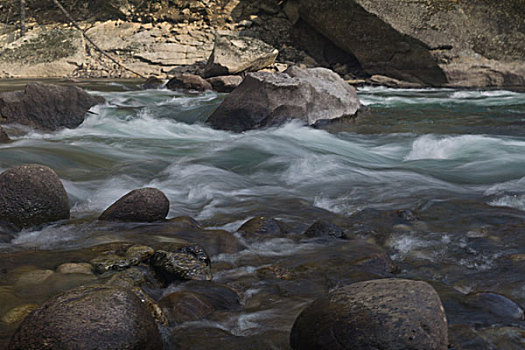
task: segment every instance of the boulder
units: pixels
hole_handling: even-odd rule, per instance
[[[171,90],[193,90],[203,92],[201,91],[212,90],[212,86],[209,82],[197,75],[187,73],[183,73],[170,79],[166,85],[167,88]]]
[[[10,141],[10,139],[8,135],[2,127],[0,125],[0,143],[6,143]]]
[[[0,123],[17,123],[45,130],[56,130],[62,128],[74,128],[80,125],[84,120],[86,114],[90,108],[97,104],[105,102],[102,97],[92,96],[79,87],[69,86],[60,86],[35,82],[27,84],[23,91],[17,91],[0,93]]]
[[[155,76],[149,76],[142,85],[142,88],[145,89],[156,89],[161,88],[164,84],[164,82],[162,80]]]
[[[22,323],[12,337],[7,349],[113,349],[162,349],[162,342],[154,318],[137,296],[129,290],[113,286],[90,286],[74,289],[54,297],[29,315]]]
[[[364,349],[389,349],[393,350],[410,349],[433,349],[446,350],[448,346],[447,322],[442,304],[436,291],[428,284],[424,282],[399,279],[382,279],[354,283],[332,291],[326,296],[316,300],[299,314],[294,324],[290,336],[292,348],[305,350],[312,349]]]
[[[207,80],[212,86],[215,91],[227,93],[232,92],[235,88],[239,86],[243,80],[242,76],[236,75],[229,75],[227,76],[220,76],[208,78]]]
[[[279,53],[275,48],[256,38],[226,34],[216,36],[213,50],[205,68],[203,73],[205,77],[237,74],[243,72],[257,71],[273,64]]]
[[[275,236],[281,236],[286,234],[287,230],[284,224],[270,217],[259,216],[251,219],[244,223],[237,231],[243,236],[248,237],[256,235]]]
[[[50,222],[69,218],[70,213],[68,197],[66,192],[60,180],[55,172],[51,169],[47,167],[33,164],[14,167],[7,170],[0,174],[0,221],[5,221],[13,224],[20,228],[38,225]]]
[[[519,86],[525,81],[525,64],[522,59],[525,54],[525,33],[515,28],[522,28],[525,2],[513,0],[492,1],[482,0],[476,2],[448,0],[426,2],[418,1],[378,0],[330,0],[326,1],[304,0],[295,0],[295,14],[349,55],[356,57],[364,71],[370,75],[382,75],[412,83],[439,86],[445,85],[466,87]]]
[[[99,218],[99,220],[114,221],[139,222],[152,222],[162,220],[167,216],[169,209],[169,201],[162,191],[154,188],[140,188],[132,191],[125,195],[105,210]]]
[[[207,121],[213,128],[238,132],[264,127],[277,126],[289,120],[294,119],[300,120],[309,125],[314,125],[323,121],[356,115],[360,105],[355,89],[349,85],[333,71],[323,68],[303,69],[293,65],[283,73],[275,73],[261,72],[248,74],[244,80],[223,102]]]

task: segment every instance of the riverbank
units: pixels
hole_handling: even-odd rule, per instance
[[[213,49],[216,33],[224,33],[260,39],[279,51],[276,63],[330,68],[355,85],[364,82],[394,87],[411,87],[434,86],[468,88],[501,88],[516,89],[525,85],[523,22],[518,14],[524,12],[523,3],[507,0],[497,5],[484,1],[474,6],[469,1],[408,2],[398,6],[390,2],[347,0],[339,3],[327,2],[317,5],[306,0],[270,1],[231,1],[223,2],[213,1],[187,1],[180,4],[149,3],[138,6],[131,2],[108,2],[107,6],[99,7],[87,2],[85,8],[69,7],[85,32],[96,44],[125,66],[144,76],[154,75],[163,79],[184,71],[200,74]],[[28,10],[27,36],[21,40],[16,30],[15,11],[0,28],[0,42],[4,48],[0,53],[0,77],[41,78],[45,77],[78,78],[129,78],[136,77],[95,50],[52,6],[34,2]],[[346,39],[344,32],[356,33]],[[312,13],[322,14],[317,21]]]

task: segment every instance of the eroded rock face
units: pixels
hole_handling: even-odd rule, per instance
[[[0,221],[5,221],[13,224],[20,228],[28,227],[50,222],[69,218],[70,212],[68,198],[67,194],[60,180],[54,171],[47,167],[33,164],[14,167],[7,170],[0,174]]]
[[[430,285],[424,282],[399,279],[382,279],[355,283],[332,291],[325,297],[318,299],[304,310],[296,320],[291,333],[291,344],[293,349],[395,349],[437,349],[444,350],[448,348],[448,338],[447,323],[444,310],[438,295]]]
[[[162,191],[154,188],[142,188],[130,192],[106,209],[99,218],[99,220],[114,221],[139,222],[152,222],[165,219],[169,209],[169,201]]]
[[[354,115],[358,110],[360,105],[355,89],[346,83],[334,72],[324,68],[303,69],[296,67],[290,67],[283,73],[273,73],[261,72],[248,74],[244,80],[223,102],[207,121],[213,128],[240,132],[257,128],[277,126],[289,120],[295,119],[300,120],[309,125],[313,125],[319,122]]]
[[[34,82],[26,85],[25,89],[21,91],[8,92],[0,93],[0,123],[17,123],[34,127],[46,130],[56,130],[62,128],[74,128],[80,125],[84,120],[86,114],[90,108],[97,104],[105,102],[103,98],[90,95],[82,89],[74,86],[61,86]]]
[[[127,289],[111,286],[91,286],[74,289],[54,297],[32,313],[24,320],[12,337],[8,349],[71,349],[75,348],[90,349],[162,349],[162,342],[154,318],[136,295]]]
[[[204,76],[209,77],[236,74],[247,71],[257,71],[273,64],[279,53],[277,50],[259,39],[234,35],[217,35],[215,39],[214,49],[208,61],[204,71]]]
[[[445,0],[428,2],[387,0],[332,0],[326,1],[296,0],[292,16],[299,17],[339,47],[356,57],[364,70],[371,75],[384,75],[412,83],[439,86],[444,85],[465,87],[518,86],[525,84],[525,65],[522,58],[525,54],[525,39],[522,16],[525,6],[523,2],[512,0],[505,0],[497,2],[482,0],[476,2]]]

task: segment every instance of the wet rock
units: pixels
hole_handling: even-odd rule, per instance
[[[87,263],[65,263],[60,265],[56,268],[57,273],[66,274],[80,274],[91,275],[93,274],[92,270],[93,268],[91,264]]]
[[[217,310],[229,310],[227,311],[239,310],[241,306],[239,296],[236,291],[229,287],[229,286],[211,281],[198,281],[188,281],[182,285],[183,290],[198,294],[206,298],[207,301]]]
[[[168,284],[177,280],[212,280],[210,265],[206,263],[209,262],[209,258],[205,259],[201,256],[197,256],[189,251],[171,251],[157,250],[151,259],[151,265],[161,280]]]
[[[143,269],[136,267],[131,267],[131,268],[121,271],[115,273],[111,277],[105,284],[116,286],[132,289],[135,287],[139,287],[148,282],[150,282],[150,278],[148,278],[148,273]]]
[[[220,76],[208,78],[207,80],[212,86],[215,91],[220,92],[227,93],[231,92],[240,85],[243,79],[240,75],[229,75],[227,76]]]
[[[232,75],[247,71],[257,71],[273,64],[279,53],[275,48],[256,38],[233,35],[217,35],[215,39],[214,47],[211,55],[204,70],[204,77],[209,77],[225,75]]]
[[[294,119],[299,120],[309,125],[313,125],[330,120],[355,115],[360,107],[360,103],[354,88],[349,85],[333,71],[323,68],[302,69],[293,65],[283,73],[275,73],[261,72],[248,74],[240,85],[231,93],[227,97],[214,113],[206,120],[213,128],[238,132],[259,128],[277,126]]]
[[[268,331],[255,335],[243,337],[234,335],[224,330],[218,328],[206,327],[201,328],[193,327],[179,327],[170,335],[170,340],[176,349],[183,350],[205,350],[214,348],[224,350],[234,350],[245,349],[256,350],[279,349],[289,349],[287,332],[279,331]],[[202,336],[204,334],[207,336]]]
[[[214,307],[205,297],[200,294],[189,291],[170,293],[159,301],[159,305],[166,311],[170,323],[180,323],[199,320],[205,318],[214,311]]]
[[[481,337],[475,329],[470,326],[462,324],[455,325],[449,325],[449,338],[450,348],[460,350],[489,350],[494,349],[488,342]]]
[[[165,195],[160,190],[153,188],[141,188],[130,192],[121,198],[104,211],[98,220],[117,221],[140,222],[152,222],[165,219],[169,209],[169,201]]]
[[[75,128],[83,122],[86,114],[90,108],[97,104],[105,102],[102,97],[92,96],[80,88],[72,86],[61,86],[34,82],[26,85],[25,89],[21,91],[8,92],[0,93],[0,121],[4,123],[16,123],[30,126],[46,130],[56,130],[62,128]]]
[[[290,338],[293,349],[373,349],[447,349],[448,342],[446,317],[438,295],[430,285],[424,282],[396,279],[382,279],[355,283],[335,290],[311,304],[298,317],[292,329]]]
[[[3,221],[0,220],[0,243],[6,243],[11,241],[19,231],[19,228],[15,225],[11,223]]]
[[[133,245],[127,249],[125,256],[127,260],[128,260],[130,265],[137,265],[145,261],[151,257],[154,253],[154,249],[148,246],[140,245]]]
[[[2,127],[0,125],[0,143],[6,143],[10,141],[10,139],[8,135]]]
[[[286,226],[282,223],[272,218],[262,216],[258,216],[251,219],[244,223],[238,230],[243,236],[249,237],[254,235],[277,236],[281,236],[286,234],[287,232]]]
[[[201,227],[200,223],[191,217],[189,216],[179,216],[181,217],[177,217],[167,220],[171,224],[177,224],[181,226],[182,227],[196,228],[197,229],[201,228]]]
[[[22,274],[19,277],[16,284],[18,286],[25,286],[34,285],[42,283],[54,274],[54,271],[50,270],[37,269],[35,270],[29,271]]]
[[[150,76],[150,77],[146,79],[146,81],[142,84],[142,88],[145,89],[156,89],[161,88],[164,84],[164,82],[160,79],[154,76]]]
[[[163,325],[168,325],[168,319],[166,315],[161,308],[158,303],[145,292],[142,288],[136,286],[129,289],[140,299],[140,300],[146,307],[157,322]]]
[[[134,293],[126,289],[110,286],[93,286],[76,288],[53,298],[29,315],[22,323],[12,337],[8,349],[70,349],[74,348],[93,349],[162,349],[162,344],[158,330],[154,319],[148,310]]]
[[[504,318],[518,320],[525,320],[524,310],[515,302],[501,294],[489,292],[476,292],[470,293],[465,297],[465,303],[470,306],[488,311],[497,316]]]
[[[305,231],[304,235],[308,237],[328,237],[335,238],[346,239],[347,237],[346,233],[338,226],[334,223],[322,220],[320,220],[315,222]]]
[[[10,324],[20,323],[23,319],[33,311],[39,307],[35,304],[24,304],[16,307],[10,310],[3,315],[0,320],[5,323],[9,325]]]
[[[170,79],[167,84],[166,87],[171,90],[192,90],[201,92],[208,90],[212,90],[212,86],[209,82],[197,75],[187,73],[183,73],[180,75],[178,75]]]
[[[126,257],[111,253],[108,252],[100,255],[90,261],[91,264],[96,273],[102,274],[102,273],[113,270],[118,271],[126,269],[130,267],[131,265],[129,261]]]
[[[60,180],[54,171],[47,167],[33,164],[14,167],[7,170],[0,174],[0,221],[5,221],[13,224],[21,228],[33,226],[64,219],[68,219],[70,215],[68,197],[66,192]]]

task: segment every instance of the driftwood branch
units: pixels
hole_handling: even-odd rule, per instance
[[[146,77],[139,73],[125,66],[112,57],[103,50],[90,39],[80,27],[76,21],[72,17],[66,9],[60,4],[58,0],[52,0],[55,4],[64,14],[69,20],[75,28],[79,30],[87,41],[97,50],[103,55],[119,66],[128,71],[146,80]]]

